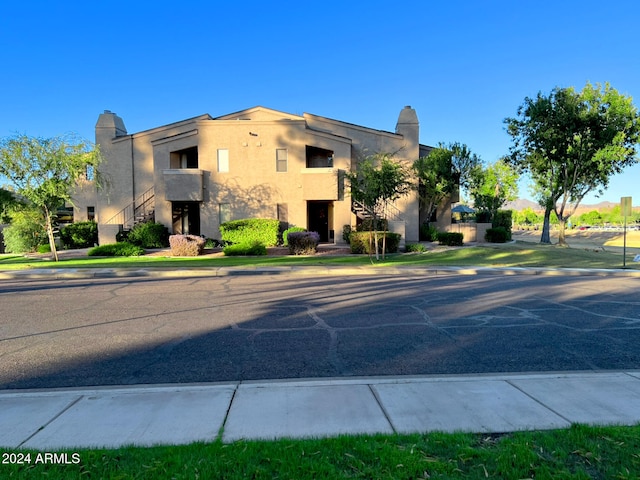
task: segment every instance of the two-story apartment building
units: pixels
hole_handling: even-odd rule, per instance
[[[408,106],[401,110],[394,132],[382,131],[310,114],[294,115],[262,107],[256,107],[214,118],[204,115],[132,134],[128,133],[122,119],[108,110],[99,116],[96,126],[96,142],[101,148],[103,160],[99,170],[106,185],[103,189],[85,188],[77,191],[74,216],[76,220],[95,219],[99,226],[99,239],[101,244],[114,242],[117,231],[151,215],[174,233],[190,233],[220,239],[219,225],[225,221],[246,218],[276,218],[290,226],[300,226],[319,233],[322,242],[342,243],[343,225],[356,225],[356,215],[344,173],[357,169],[358,159],[374,153],[394,153],[394,160],[408,164],[428,152],[429,147],[419,144],[419,123],[415,110]],[[421,218],[418,196],[414,193],[396,201],[392,225],[409,242],[418,241]],[[444,226],[450,222],[450,204],[439,208],[437,221]]]

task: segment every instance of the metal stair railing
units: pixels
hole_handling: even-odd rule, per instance
[[[352,199],[352,212],[361,219],[366,219],[373,218],[374,213],[380,218],[385,218],[391,221],[404,221],[400,210],[390,202],[386,202],[375,207],[377,208],[372,209],[361,202]]]
[[[152,187],[143,193],[133,202],[125,207],[104,223],[109,224],[122,225],[125,230],[132,228],[135,224],[147,220],[153,216],[155,212],[155,201],[154,188]]]

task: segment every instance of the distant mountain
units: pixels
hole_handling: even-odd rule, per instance
[[[526,199],[521,199],[519,198],[514,201],[508,202],[502,207],[503,209],[510,210],[520,211],[530,207],[533,211],[542,210],[542,207],[536,202]]]

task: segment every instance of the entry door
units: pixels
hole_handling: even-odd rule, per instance
[[[172,202],[173,218],[173,232],[176,234],[185,234],[200,235],[200,207],[199,202]]]
[[[307,210],[308,216],[308,230],[317,232],[320,237],[320,242],[329,242],[330,236],[329,207],[332,202],[322,201],[309,201]]]

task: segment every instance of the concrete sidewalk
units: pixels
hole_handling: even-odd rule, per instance
[[[97,447],[113,448],[125,445],[182,444],[220,439],[225,443],[243,439],[272,439],[286,437],[327,437],[346,434],[401,433],[438,431],[501,432],[563,428],[573,423],[634,425],[640,421],[640,371],[626,372],[601,372],[410,377],[380,377],[244,382],[197,385],[171,385],[11,391],[0,391],[0,446],[8,449],[29,448],[47,451],[66,448]]]

